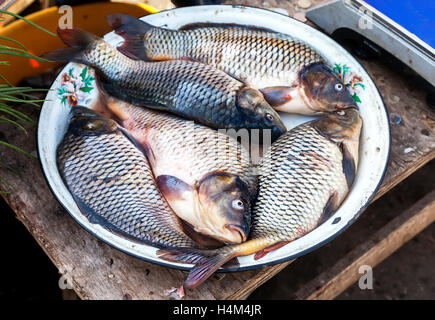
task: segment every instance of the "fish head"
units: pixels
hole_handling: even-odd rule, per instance
[[[337,110],[314,121],[313,124],[317,131],[347,150],[349,156],[353,159],[355,167],[358,165],[359,145],[359,140],[362,127],[362,119],[359,112],[356,107],[341,110]]]
[[[314,63],[303,68],[299,74],[298,88],[299,94],[309,109],[312,114],[330,112],[338,109],[342,109],[355,106],[355,103],[350,93],[346,88],[343,82],[332,70],[322,63]]]
[[[314,121],[315,125],[319,132],[333,140],[338,143],[339,143],[357,136],[359,137],[359,134],[361,130],[362,123],[362,119],[357,109],[355,108],[347,108],[349,109],[337,110]]]
[[[201,215],[201,223],[204,227],[196,226],[197,231],[213,237],[225,243],[240,243],[246,241],[250,230],[251,217],[250,215],[251,211],[250,196],[247,185],[237,176],[228,173],[214,172],[206,176],[198,182],[198,199]]]
[[[250,87],[246,87],[241,89],[237,98],[238,106],[244,116],[245,126],[248,128],[260,128],[264,130],[271,130],[272,141],[274,141],[287,131],[287,130],[279,115],[270,105],[265,99],[262,93],[257,89]]]
[[[97,135],[105,133],[109,133],[114,132],[118,130],[118,126],[116,122],[112,120],[106,118],[97,112],[91,109],[84,107],[80,106],[76,106],[72,108],[70,114],[71,118],[70,121],[69,130],[73,133],[77,135]]]

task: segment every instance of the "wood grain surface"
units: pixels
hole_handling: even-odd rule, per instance
[[[362,275],[359,271],[360,266],[367,265],[373,268],[393,253],[405,243],[411,239],[429,225],[435,221],[435,189],[410,208],[406,210],[379,230],[365,242],[355,248],[349,253],[338,261],[334,266],[319,275],[294,294],[295,299],[320,300],[333,299],[340,294],[359,279]]]
[[[0,166],[0,189],[8,192],[2,195],[21,221],[71,285],[81,299],[168,299],[164,289],[181,286],[186,276],[186,272],[159,266],[134,258],[115,249],[98,240],[80,227],[58,203],[50,191],[42,174],[39,163],[7,148],[0,147],[1,160],[17,170],[19,175]],[[392,139],[390,160],[386,176],[377,197],[385,193],[413,172],[435,157],[435,115],[425,104],[425,93],[405,77],[388,68],[377,61],[360,61],[374,80],[383,97],[390,114],[399,115],[402,119],[399,124],[391,126]],[[289,262],[283,264],[249,271],[216,275],[196,289],[187,291],[185,299],[244,299],[256,288],[289,264]],[[28,136],[18,129],[12,126],[0,124],[0,139],[19,146],[36,156],[36,127],[30,127]],[[292,14],[301,10],[295,7],[296,1],[278,1],[242,1],[246,4],[261,6],[266,3],[270,6],[285,8]],[[29,105],[20,108],[37,120],[39,111]],[[313,4],[320,1],[311,1]]]

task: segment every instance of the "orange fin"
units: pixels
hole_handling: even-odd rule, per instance
[[[290,242],[291,241],[281,241],[260,251],[255,254],[254,259],[254,260],[258,260],[264,257],[268,253],[278,249],[284,246]]]
[[[297,89],[296,87],[280,86],[276,86],[274,87],[270,87],[264,88],[260,90],[262,94],[263,94],[265,99],[271,106],[275,107],[280,106],[292,100],[294,94]]]

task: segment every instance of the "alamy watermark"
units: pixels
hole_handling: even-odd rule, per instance
[[[62,5],[64,6],[59,7],[58,12],[61,16],[58,21],[58,25],[60,29],[72,29],[73,27],[73,10],[71,6],[67,5]]]
[[[359,274],[363,274],[359,279],[358,284],[360,289],[362,290],[373,289],[373,270],[371,266],[367,265],[361,265],[358,270]]]
[[[59,288],[62,290],[69,289],[73,289],[72,285],[69,279],[71,278],[69,277],[68,276],[68,271],[63,267],[62,266],[59,270],[59,272],[61,275],[58,282]]]

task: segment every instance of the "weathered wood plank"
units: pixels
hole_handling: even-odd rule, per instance
[[[20,13],[33,3],[36,0],[18,0],[9,5],[6,10],[13,13],[18,14]],[[0,14],[0,26],[4,26],[6,25],[15,19],[13,16],[5,14]]]
[[[435,221],[435,189],[410,208],[402,213],[378,231],[368,240],[354,249],[328,270],[322,273],[294,294],[295,299],[306,299],[310,300],[319,299],[333,299],[358,280],[362,275],[358,272],[361,265],[368,265],[374,267],[393,253],[405,243],[411,239],[429,225]]]
[[[168,299],[163,293],[164,289],[181,285],[186,275],[185,272],[162,267],[145,262],[122,253],[101,242],[81,228],[62,208],[53,197],[44,179],[38,163],[8,149],[1,147],[0,152],[2,160],[21,172],[21,177],[0,167],[0,176],[7,179],[8,183],[0,181],[0,189],[12,192],[3,196],[29,231],[72,286],[79,296],[84,299]],[[386,177],[378,195],[382,195],[424,164],[435,157],[435,116],[425,105],[425,96],[423,91],[417,88],[405,78],[376,61],[362,61],[363,65],[373,78],[385,100],[389,112],[402,116],[402,123],[392,126],[392,143],[391,158]],[[185,299],[243,299],[256,288],[285,267],[288,263],[256,270],[215,276],[197,289],[188,291]],[[5,124],[0,124],[0,138],[36,154],[35,128],[29,128],[29,138],[17,129]],[[293,6],[295,1],[275,1],[271,4],[276,7],[282,4]],[[263,6],[264,1],[253,1],[248,4]],[[37,111],[32,109],[32,117],[37,120]]]
[[[257,272],[254,276],[244,283],[242,287],[241,287],[232,294],[225,299],[232,300],[239,300],[244,299],[249,296],[252,292],[260,286],[265,283],[275,275],[296,260],[291,260],[286,262],[269,267],[264,267]]]

